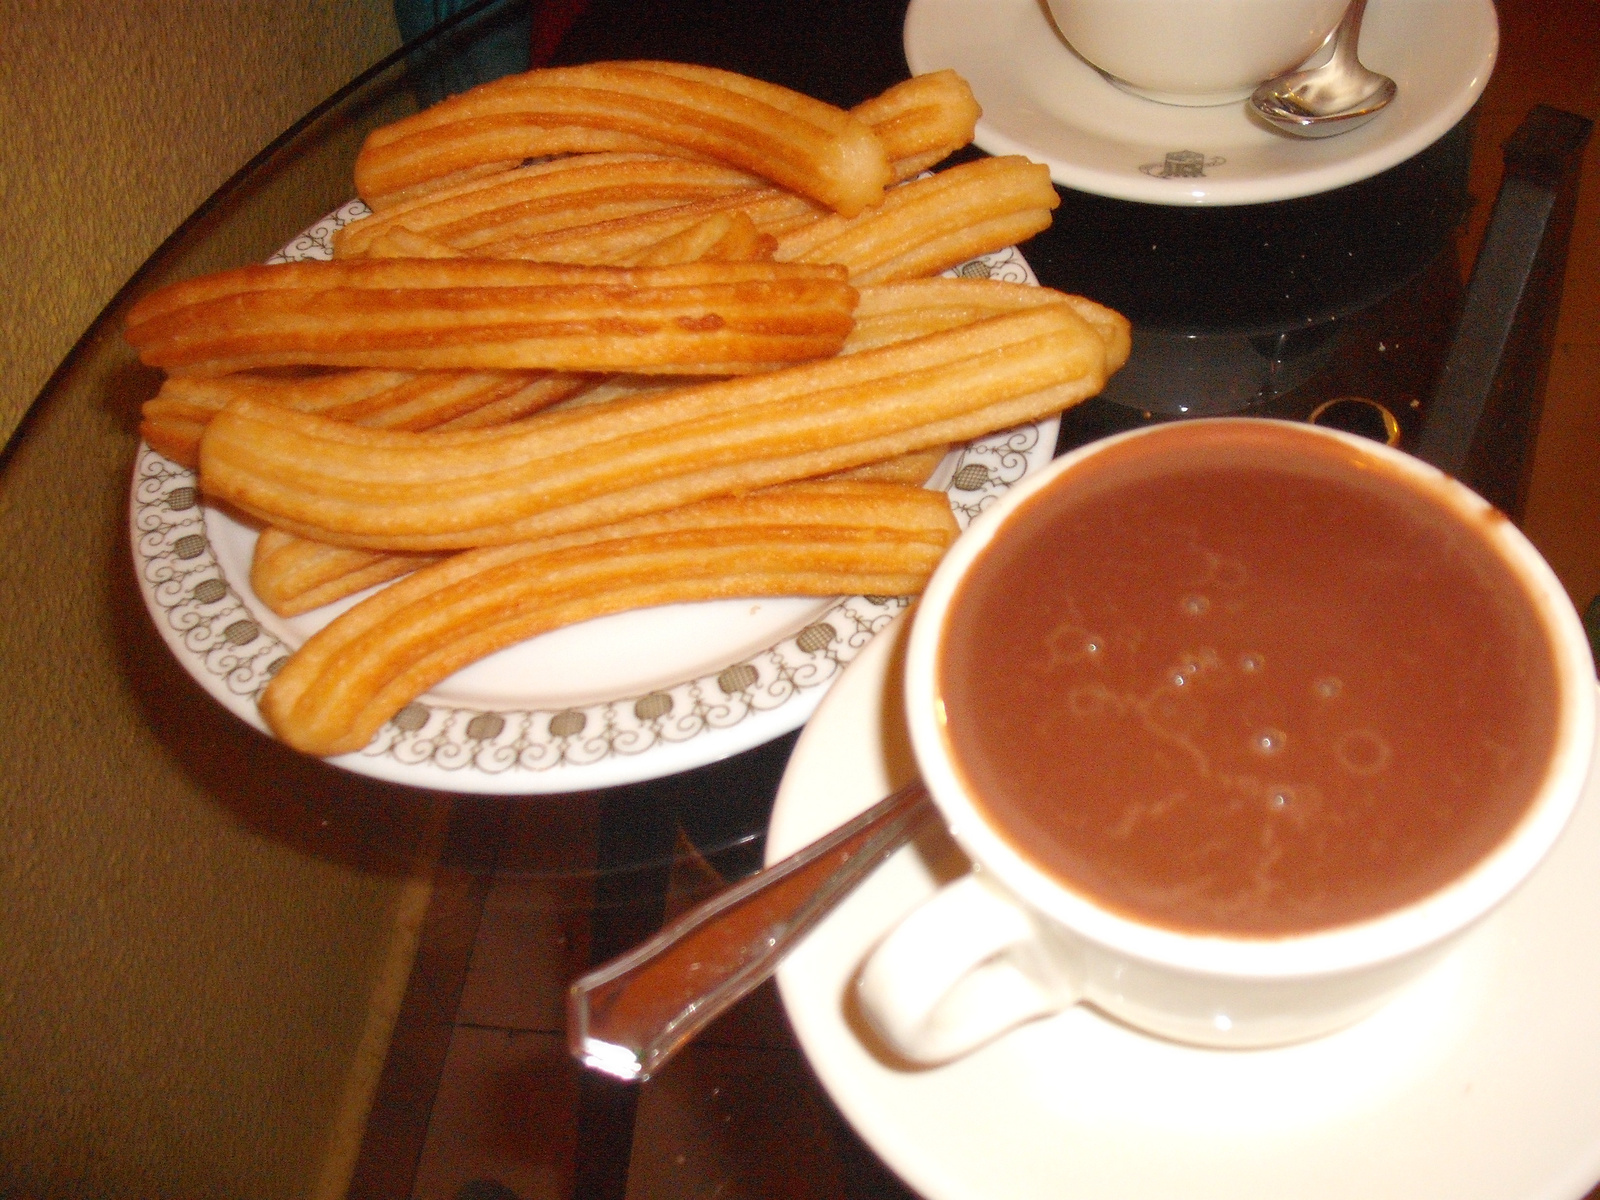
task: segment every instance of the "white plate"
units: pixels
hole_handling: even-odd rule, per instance
[[[779,988],[801,1044],[834,1101],[874,1150],[928,1200],[1157,1200],[1168,1196],[1192,1200],[1575,1200],[1600,1180],[1600,781],[1592,779],[1575,819],[1547,862],[1518,894],[1443,963],[1379,1013],[1349,1030],[1299,1046],[1245,1053],[1195,1049],[1148,1037],[1082,1008],[1024,1027],[952,1065],[924,1070],[898,1068],[879,1057],[851,1005],[849,986],[866,951],[903,915],[967,863],[942,833],[897,853],[794,952],[779,971]],[[864,808],[912,771],[900,714],[898,647],[903,621],[865,650],[829,695],[800,738],[779,792],[767,846],[768,858],[783,856]]]
[[[1110,197],[1166,205],[1229,205],[1275,201],[1323,192],[1370,177],[1415,155],[1441,137],[1467,113],[1490,77],[1498,48],[1498,27],[1492,0],[1373,0],[1364,19],[1360,52],[1364,64],[1397,80],[1398,96],[1382,114],[1362,128],[1333,137],[1306,140],[1276,131],[1248,115],[1244,104],[1184,109],[1124,93],[1073,52],[1057,32],[1041,0],[911,0],[904,28],[905,55],[914,74],[951,67],[968,79],[984,111],[974,141],[993,154],[1022,154],[1049,165],[1054,179],[1065,186]]]
[[[905,605],[901,598],[854,597],[830,599],[788,598],[668,606],[611,616],[529,640],[460,671],[396,715],[365,750],[329,760],[349,770],[398,783],[460,792],[532,794],[585,790],[662,777],[728,757],[800,727],[839,673]],[[140,588],[160,634],[189,673],[229,710],[265,732],[256,701],[282,659],[357,598],[293,619],[277,618],[252,594],[248,580],[256,530],[201,502],[194,473],[141,445],[131,484],[130,527]],[[1053,454],[1058,421],[1052,419],[991,436],[953,453],[940,470],[961,525]],[[271,261],[331,258],[331,233],[369,211],[355,200],[306,230]],[[965,274],[1037,283],[1021,254],[1010,248],[960,268]]]

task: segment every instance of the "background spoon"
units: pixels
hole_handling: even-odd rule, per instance
[[[1361,66],[1357,53],[1361,22],[1367,0],[1352,0],[1335,33],[1333,54],[1327,63],[1319,67],[1293,72],[1264,82],[1256,88],[1249,102],[1254,111],[1275,127],[1299,136],[1322,137],[1346,132],[1367,122],[1394,98],[1397,89],[1393,79]]]

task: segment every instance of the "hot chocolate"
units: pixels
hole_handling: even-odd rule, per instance
[[[1228,422],[1166,438],[1159,432],[1108,449],[1013,512],[961,581],[941,634],[937,674],[950,756],[986,818],[1025,857],[1069,889],[1124,917],[1183,932],[1259,939],[1305,934],[1380,916],[1431,894],[1477,864],[1515,828],[1544,782],[1556,742],[1559,696],[1556,654],[1533,598],[1475,527],[1457,508],[1332,440],[1308,437],[1294,455],[1250,422]]]

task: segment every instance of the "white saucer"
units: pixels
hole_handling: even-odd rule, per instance
[[[877,1153],[928,1200],[1158,1200],[1383,1200],[1576,1200],[1600,1178],[1600,780],[1592,780],[1572,825],[1536,877],[1447,960],[1379,1013],[1349,1030],[1300,1046],[1253,1052],[1207,1051],[1149,1038],[1083,1008],[1022,1028],[950,1066],[922,1070],[899,1068],[877,1055],[848,1003],[849,985],[867,949],[899,918],[966,863],[939,833],[895,855],[798,948],[779,971],[779,987],[801,1044],[835,1103]],[[900,712],[898,654],[905,618],[866,648],[827,696],[800,739],[777,799],[766,853],[779,858],[858,812],[911,772]]]
[[[1243,102],[1204,109],[1166,105],[1124,93],[1073,52],[1057,32],[1041,0],[911,0],[904,28],[905,55],[914,74],[953,67],[969,81],[984,111],[974,141],[993,154],[1022,154],[1049,165],[1056,182],[1082,191],[1128,200],[1169,205],[1230,205],[1275,201],[1323,192],[1370,177],[1413,156],[1437,140],[1466,114],[1488,81],[1498,50],[1498,26],[1492,0],[1374,0],[1364,18],[1360,51],[1364,64],[1397,80],[1398,96],[1379,117],[1358,130],[1325,139],[1302,139],[1275,131],[1248,115]]]

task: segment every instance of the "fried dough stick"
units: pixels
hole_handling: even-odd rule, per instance
[[[280,668],[261,699],[262,713],[279,738],[308,754],[329,755],[358,750],[403,706],[457,669],[507,646],[564,625],[633,608],[727,597],[855,594],[902,595],[919,591],[957,530],[943,495],[893,484],[798,484],[737,498],[710,501],[660,517],[560,539],[468,551],[422,569],[364,601],[316,634]]]
[[[260,533],[253,554],[250,576],[251,590],[275,614],[286,617],[298,615],[409,573],[446,557],[442,555],[382,553],[333,546],[303,538],[272,527]]]
[[[776,238],[759,230],[747,213],[736,209],[714,213],[685,225],[672,223],[673,232],[638,250],[624,250],[609,256],[605,265],[628,267],[663,266],[694,262],[744,262],[771,261],[777,248]],[[403,227],[394,227],[383,232],[366,244],[365,255],[370,258],[422,258],[499,257],[496,253],[462,251]]]
[[[642,140],[642,146],[706,157],[752,172],[850,216],[878,202],[892,175],[882,144],[865,123],[842,110],[796,92],[730,72],[685,64],[639,61],[534,70],[483,84],[370,134],[355,162],[357,192],[380,211],[386,196],[426,180],[489,163],[572,151],[573,141],[549,132],[578,127]]]
[[[333,236],[337,258],[360,257],[377,237],[393,229],[408,229],[464,252],[513,237],[619,218],[698,201],[767,189],[771,186],[760,177],[720,164],[664,156],[615,154],[594,154],[535,164],[474,181],[440,194],[389,207],[379,214],[349,223]]]
[[[946,330],[998,314],[1059,303],[1071,304],[1106,342],[1109,369],[1120,367],[1128,352],[1127,324],[1115,313],[1082,298],[1025,285],[982,280],[935,279],[863,288],[858,323],[846,345],[846,351],[868,348]],[[409,572],[431,559],[420,555],[336,547],[271,529],[259,539],[251,574],[254,590],[273,611],[285,616],[304,612]],[[924,485],[949,449],[942,443],[843,472],[845,477]],[[582,394],[573,402],[581,402],[592,392],[615,400],[627,381],[613,379]]]
[[[852,114],[872,128],[884,146],[896,181],[904,181],[931,167],[971,142],[981,110],[967,82],[954,71],[948,69],[919,75],[896,85],[851,109]]]
[[[255,593],[278,616],[298,615],[408,573],[438,558],[434,555],[372,551],[333,546],[268,527],[257,540],[250,579]],[[1034,287],[985,281],[931,280],[863,289],[861,305],[873,315],[853,331],[845,349],[868,347],[936,332],[1000,313],[1051,301],[1051,294]],[[940,444],[848,470],[834,477],[924,486],[950,448]],[[606,381],[573,398],[583,403],[590,394],[613,400],[639,382],[619,378]],[[1100,307],[1081,301],[1092,316]]]
[[[1068,305],[1095,330],[1106,347],[1108,374],[1123,367],[1131,350],[1129,322],[1117,312],[1084,297],[1027,284],[988,280],[939,277],[860,287],[854,327],[840,353],[854,353],[958,328],[990,317],[1059,304]]]
[[[269,527],[258,536],[251,565],[251,590],[275,613],[283,617],[299,615],[409,573],[442,557],[437,555],[358,550],[314,541]],[[817,482],[860,481],[923,487],[948,452],[948,446],[941,445],[847,471]],[[692,505],[653,517],[636,518],[634,524],[666,520],[697,507]]]
[[[209,420],[231,399],[242,395],[375,428],[409,430],[479,428],[519,420],[545,408],[595,392],[612,377],[568,372],[416,372],[357,369],[291,378],[243,373],[211,377],[167,378],[158,394],[142,407],[140,437],[170,460],[191,468],[197,465],[199,441]],[[629,266],[663,266],[691,262],[754,261],[770,258],[777,242],[759,231],[744,213],[734,212],[714,216],[641,252]],[[373,243],[397,242],[398,257],[457,257],[456,251],[399,227]]]
[[[1047,167],[1020,156],[1004,156],[962,164],[890,189],[883,203],[851,219],[831,215],[779,237],[776,258],[781,261],[843,264],[856,284],[886,283],[930,276],[985,253],[1013,245],[1049,227],[1053,211],[1060,203]]]
[[[334,236],[335,255],[341,258],[379,252],[373,244],[392,230],[407,229],[464,252],[486,252],[505,241],[674,209],[686,204],[725,201],[750,204],[769,232],[824,218],[830,210],[802,197],[771,188],[762,179],[721,165],[659,155],[594,153],[569,155],[552,161],[522,165],[385,203],[378,214],[343,227]],[[907,80],[851,110],[883,140],[895,181],[908,179],[969,143],[980,111],[967,83],[948,69]],[[560,257],[546,261],[603,261],[598,259]]]
[[[566,372],[412,372],[359,369],[288,378],[244,373],[212,377],[179,377],[166,380],[157,396],[143,405],[140,433],[147,443],[170,459],[190,468],[197,464],[199,440],[211,418],[234,396],[249,395],[299,411],[312,412],[370,427],[409,430],[476,428],[511,422],[598,388],[608,377]],[[770,259],[777,241],[759,232],[745,213],[733,212],[716,215],[639,253],[627,266],[665,266],[692,262],[753,261]],[[457,257],[457,252],[403,228],[394,228],[377,241],[399,241],[397,257]]]
[[[844,264],[854,284],[882,283],[931,276],[980,255],[1018,243],[1049,227],[1059,200],[1046,167],[1017,155],[966,163],[889,189],[883,203],[851,219],[823,213],[779,192],[754,192],[486,244],[468,253],[487,257],[533,261],[602,264],[634,262],[649,246],[683,233],[719,214],[737,212],[748,216],[759,231],[777,237],[775,258],[780,261]],[[368,254],[408,252],[400,239],[378,238],[368,245]]]
[[[243,396],[368,427],[417,431],[502,424],[525,417],[596,386],[603,377],[576,373],[352,370],[298,378],[244,374],[209,377],[176,377],[165,380],[158,394],[142,406],[140,435],[150,446],[173,461],[192,468],[197,465],[200,439],[208,422],[232,400]]]
[[[240,268],[173,285],[144,298],[130,313],[125,334],[145,362],[177,374],[215,375],[265,367],[335,366],[407,369],[534,369],[735,375],[835,353],[849,330],[856,296],[840,267],[773,263],[701,263],[628,269],[472,260],[390,259],[303,263]]]
[[[808,225],[828,214],[802,198],[773,188],[683,205],[604,222],[580,224],[483,246],[472,253],[477,257],[538,262],[603,265],[624,263],[654,246],[718,216],[739,212],[749,219],[761,233],[776,236]]]
[[[931,446],[961,441],[1061,410],[1099,390],[1107,375],[1107,344],[1070,304],[1060,303],[996,317],[912,341],[781,371],[545,414],[502,429],[434,434],[371,431],[244,400],[215,417],[202,442],[200,479],[206,491],[284,529],[328,543],[368,548],[429,551],[509,542],[607,523],[708,498],[836,472]]]
[[[1108,370],[1119,369],[1130,351],[1127,324],[1114,312],[1085,299],[1021,284],[942,278],[862,288],[856,327],[847,341],[846,352],[888,344],[947,330],[995,315],[1056,303],[1069,303],[1099,333],[1107,349]],[[258,542],[251,575],[254,591],[276,612],[285,616],[307,611],[406,573],[432,560],[429,556],[334,547],[273,529],[266,531]],[[921,485],[927,482],[950,447],[939,444],[840,473],[840,477]],[[614,379],[574,398],[581,404],[590,393],[616,399],[622,382]]]

